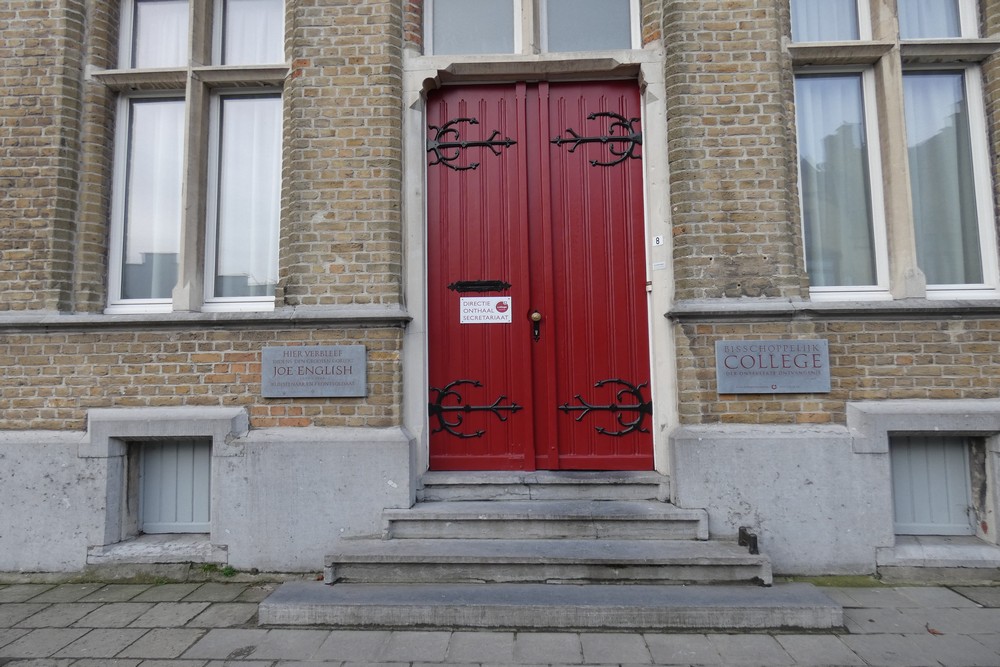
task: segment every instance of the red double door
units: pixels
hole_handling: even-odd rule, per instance
[[[430,466],[437,470],[522,470],[545,469],[644,470],[653,466],[639,91],[634,82],[536,83],[450,87],[434,92],[428,101],[428,299]]]

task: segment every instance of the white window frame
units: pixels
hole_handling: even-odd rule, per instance
[[[857,40],[838,40],[837,42],[825,41],[811,41],[793,42],[796,44],[814,44],[837,43],[843,41],[851,43],[865,41],[871,41],[873,37],[872,28],[872,21],[869,3],[869,0],[855,0],[856,13],[858,22],[858,32],[859,36]]]
[[[908,38],[901,40],[905,43],[914,42],[940,41],[943,39],[973,39],[979,37],[979,18],[978,13],[977,0],[958,0],[960,36],[953,38],[941,38],[937,37],[927,38]],[[867,0],[858,0],[864,2]]]
[[[223,61],[224,36],[225,20],[225,0],[214,0],[213,11],[212,42],[212,63],[217,66],[224,66]],[[284,30],[284,12],[282,12],[282,33]],[[277,63],[255,63],[255,65],[268,65]],[[284,1],[281,6],[284,8]],[[283,58],[281,62],[285,62]]]
[[[177,100],[186,105],[183,91],[166,91],[162,92],[119,96],[116,113],[117,122],[114,141],[112,189],[109,242],[108,307],[104,310],[109,314],[150,313],[171,312],[172,298],[147,299],[125,299],[121,297],[123,285],[125,231],[130,141],[129,134],[131,123],[131,103],[136,100]],[[182,155],[182,164],[186,163],[186,155]]]
[[[796,71],[795,75],[815,75],[861,74],[863,106],[871,198],[871,215],[873,246],[875,261],[876,284],[867,286],[832,286],[810,287],[810,297],[815,301],[864,300],[890,300],[888,238],[885,214],[885,203],[882,179],[882,165],[876,105],[876,88],[874,71],[871,67],[857,68],[806,68]],[[800,204],[800,232],[805,248],[805,218],[803,208]],[[801,172],[798,168],[799,159],[796,155],[796,168],[800,198],[802,191]],[[796,124],[796,137],[802,131]]]
[[[136,69],[133,64],[133,48],[136,36],[134,32],[135,26],[135,13],[136,3],[140,0],[122,0],[120,17],[118,55],[119,67],[123,69]],[[187,65],[178,65],[174,67],[168,67],[169,70],[182,69]],[[190,13],[190,2],[199,2],[204,0],[188,0]],[[189,22],[188,30],[190,36],[191,27]]]
[[[257,89],[226,89],[213,91],[210,102],[209,112],[210,124],[209,128],[208,173],[206,204],[206,231],[204,264],[204,301],[202,307],[202,312],[241,312],[274,310],[274,296],[232,297],[216,297],[215,292],[215,282],[217,263],[219,175],[220,177],[221,115],[222,99],[243,96],[256,96],[267,95],[282,99],[282,92],[280,88],[269,87]]]
[[[547,0],[507,0],[513,4],[514,31],[513,40],[514,47],[512,53],[492,54],[464,54],[472,56],[495,55],[523,55],[532,51],[531,45],[538,44],[540,53],[547,53]],[[641,49],[641,11],[640,0],[629,0],[631,49]],[[424,21],[423,32],[425,54],[435,55],[433,40],[433,26],[434,0],[426,0],[424,7]],[[459,57],[463,54],[451,54],[452,58]]]
[[[927,71],[960,71],[964,73],[966,100],[969,121],[970,151],[972,156],[980,252],[984,282],[980,284],[927,284],[927,299],[980,299],[1000,297],[998,251],[994,209],[994,200],[984,93],[982,86],[982,74],[979,65],[959,63],[943,63],[934,65],[904,66],[903,73]]]

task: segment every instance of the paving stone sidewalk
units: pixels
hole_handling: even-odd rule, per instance
[[[98,584],[21,584],[0,586],[0,667],[307,667],[363,665],[643,665],[846,666],[850,665],[1000,667],[1000,587],[895,587],[822,589],[845,608],[845,629],[821,633],[617,633],[445,631],[413,631],[259,628],[256,619],[257,604],[277,586],[227,583],[143,585]]]

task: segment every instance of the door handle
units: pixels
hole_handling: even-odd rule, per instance
[[[529,316],[533,326],[533,339],[537,342],[540,338],[540,324],[543,318],[540,312],[534,310]]]

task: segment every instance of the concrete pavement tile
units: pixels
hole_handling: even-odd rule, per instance
[[[740,665],[776,667],[780,665],[793,665],[794,661],[791,657],[773,637],[766,635],[729,635],[709,634],[708,638],[718,651],[725,665]]]
[[[164,602],[159,603],[135,620],[130,626],[134,627],[182,627],[209,606],[208,602]]]
[[[26,659],[22,660],[3,661],[3,667],[68,667],[73,664],[74,660],[70,659]]]
[[[327,661],[357,661],[374,660],[390,636],[391,631],[339,630],[332,630],[314,656],[314,660]]]
[[[140,667],[205,667],[207,661],[203,660],[144,660],[140,663]]]
[[[0,629],[0,647],[9,644],[30,631],[26,629]]]
[[[39,603],[11,603],[7,604],[0,604],[0,627],[12,627],[18,623],[48,607],[50,605]]]
[[[149,589],[151,585],[113,584],[108,584],[79,600],[81,602],[127,602]]]
[[[0,603],[4,603],[25,602],[38,595],[54,587],[50,584],[14,584],[0,588]]]
[[[344,662],[341,667],[410,667],[410,663],[406,662]]]
[[[892,588],[874,587],[872,588],[844,588],[838,589],[855,601],[850,607],[880,608],[901,607],[914,607],[914,602],[898,590]]]
[[[134,643],[120,652],[120,657],[131,657],[149,659],[171,659],[176,658],[193,645],[198,639],[204,635],[204,631],[200,630],[175,629],[153,629],[149,631]]]
[[[142,661],[138,660],[112,659],[103,658],[99,659],[82,659],[72,663],[73,667],[138,667]]]
[[[264,584],[255,584],[247,587],[238,597],[232,601],[239,602],[258,603],[262,601],[270,595],[277,588],[278,584],[274,583],[268,583]]]
[[[448,647],[451,633],[439,631],[393,631],[382,647],[375,660],[390,662],[444,662]]]
[[[578,634],[572,633],[520,633],[515,634],[514,658],[515,662],[541,663],[557,663],[578,664],[583,662],[582,648]]]
[[[873,634],[869,635],[850,635],[841,637],[843,642],[870,665],[880,667],[938,667],[939,663],[921,650],[919,644],[902,635]]]
[[[243,659],[250,655],[264,639],[269,631],[265,629],[212,629],[179,657],[187,659],[192,658],[219,659]]]
[[[514,632],[484,632],[454,632],[451,637],[445,661],[451,663],[512,663],[514,659]]]
[[[987,634],[974,634],[970,636],[981,644],[994,651],[1000,654],[1000,629],[997,629],[995,632]]]
[[[259,605],[252,603],[217,603],[210,606],[188,623],[186,627],[195,627],[218,628],[239,626],[249,622],[257,612]]]
[[[896,589],[914,602],[910,607],[925,608],[948,608],[977,607],[976,603],[966,597],[944,587],[915,587]]]
[[[140,629],[132,629],[115,628],[111,629],[95,629],[55,653],[53,657],[94,658],[111,658],[140,638],[148,630]]]
[[[854,588],[838,587],[824,587],[820,590],[836,603],[844,607],[855,607],[859,606],[856,600],[849,594]]]
[[[921,634],[921,630],[926,631],[930,628],[946,634],[962,634],[966,635],[995,632],[1000,630],[1000,609],[981,608],[975,607],[958,609],[927,609],[901,610],[902,615],[912,618],[921,629],[903,632],[915,634]]]
[[[211,660],[207,662],[205,667],[272,667],[275,661],[254,661],[232,660]]]
[[[579,636],[583,653],[584,663],[612,663],[650,664],[652,659],[642,635],[631,633],[583,633]]]
[[[342,663],[341,661],[310,661],[306,662],[298,661],[278,661],[275,665],[275,667],[341,667]]]
[[[147,590],[133,598],[132,602],[179,602],[186,596],[198,588],[202,584],[194,583],[181,583],[179,584],[165,584],[148,587]]]
[[[985,607],[1000,608],[1000,586],[979,586],[977,587],[959,587],[953,588],[956,592]],[[3,601],[3,591],[0,591],[0,601]]]
[[[904,615],[899,609],[871,608],[862,609],[844,609],[844,624],[851,633],[869,634],[902,633],[915,633],[926,630],[925,625],[926,621],[922,621],[909,615]]]
[[[121,603],[111,603],[102,605],[77,621],[73,626],[80,627],[105,628],[124,628],[153,607],[153,603],[137,603],[123,602]]]
[[[970,637],[958,635],[950,635],[938,636],[927,634],[907,636],[927,655],[932,657],[946,667],[995,667],[1000,664],[1000,654],[988,648]]]
[[[59,603],[74,602],[100,589],[104,584],[97,583],[93,584],[65,584],[56,586],[40,594],[32,599],[33,602]]]
[[[48,657],[82,636],[89,631],[84,629],[46,628],[32,631],[0,649],[0,657],[33,658]]]
[[[271,629],[253,652],[247,657],[254,660],[275,660],[279,659],[302,660],[311,658],[318,650],[329,634],[329,630],[297,629]]]
[[[66,603],[64,604],[54,604],[16,624],[16,627],[33,628],[47,628],[68,627],[99,607],[99,603]]]
[[[655,663],[659,665],[686,665],[690,664],[705,665],[722,665],[722,660],[717,650],[705,635],[697,634],[645,634],[644,638]]]
[[[864,661],[854,653],[836,636],[818,635],[776,635],[775,638],[784,649],[795,661],[795,665],[809,665],[813,666],[832,665],[865,665]]]
[[[184,599],[185,602],[229,602],[234,600],[240,596],[247,588],[247,584],[240,584],[218,583],[211,582],[203,584],[189,594]]]

